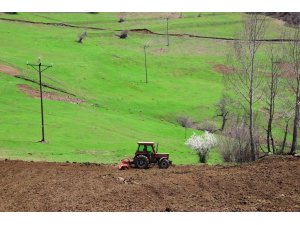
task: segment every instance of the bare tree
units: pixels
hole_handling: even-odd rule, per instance
[[[258,40],[263,38],[265,29],[265,17],[261,15],[257,14],[250,14],[246,19],[244,29],[240,40],[234,42],[234,46],[233,51],[231,58],[232,65],[234,73],[231,75],[227,76],[227,80],[231,83],[232,90],[234,90],[240,98],[244,110],[247,114],[248,118],[249,136],[250,147],[251,153],[251,158],[253,161],[256,160],[256,146],[254,135],[254,111],[253,107],[256,102],[260,100],[262,96],[260,92],[260,87],[262,82],[259,70],[260,67],[257,55],[261,44]]]
[[[291,91],[289,87],[289,79],[286,78],[287,74],[284,71],[284,64],[283,59],[280,59],[279,55],[273,52],[273,58],[271,53],[270,59],[271,73],[271,78],[267,79],[268,83],[266,87],[266,99],[268,115],[268,126],[266,130],[267,132],[267,140],[268,152],[270,152],[272,147],[273,154],[283,154],[286,145],[290,122],[294,114],[293,99],[291,95]],[[276,141],[273,135],[273,124],[277,126],[283,127],[284,133],[283,140],[282,142]],[[281,60],[276,61],[275,58],[279,59]],[[281,146],[277,147],[275,146],[281,144]]]
[[[229,116],[229,108],[233,102],[229,95],[223,93],[221,98],[217,104],[216,103],[217,112],[217,116],[221,117],[222,119],[222,124],[220,129],[218,130],[223,131],[224,129]]]
[[[293,117],[293,110],[289,109],[286,106],[285,110],[282,110],[280,118],[284,121],[284,133],[283,140],[282,140],[280,149],[277,149],[279,150],[275,152],[278,154],[283,154],[286,146],[289,124],[291,120]]]
[[[294,95],[294,108],[293,129],[293,135],[292,144],[290,152],[290,154],[295,154],[297,146],[298,130],[299,120],[300,98],[300,31],[299,29],[295,29],[294,33],[292,34],[291,41],[287,44],[286,49],[287,56],[289,65],[290,65],[291,69],[290,73],[291,77],[286,79],[290,80],[289,81],[290,87]]]
[[[274,142],[273,131],[273,123],[275,115],[275,111],[277,98],[279,92],[280,74],[281,74],[280,67],[280,54],[278,50],[278,46],[271,44],[268,53],[268,65],[270,68],[270,78],[266,78],[267,84],[265,89],[264,87],[266,100],[267,108],[268,120],[266,132],[267,134],[267,146],[268,152],[271,152],[271,147],[273,153],[276,153],[275,140]]]

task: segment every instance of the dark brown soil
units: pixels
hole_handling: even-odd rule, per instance
[[[125,171],[118,171],[116,166],[104,165],[60,163],[30,162],[16,161],[0,161],[0,211],[300,211],[300,158],[292,157],[273,157],[265,158],[251,164],[239,166],[174,166],[166,170],[161,170],[155,167],[147,170],[132,169]]]
[[[0,65],[0,72],[11,76],[16,76],[21,75],[21,72],[17,69],[7,65],[1,64]]]
[[[84,102],[83,101],[79,99],[75,98],[71,96],[65,95],[61,95],[55,92],[47,92],[43,91],[43,98],[51,100],[59,101],[70,102],[75,104],[79,104]],[[18,84],[17,86],[19,90],[23,92],[29,96],[35,98],[40,98],[40,94],[39,90],[34,89],[28,85],[24,84]]]

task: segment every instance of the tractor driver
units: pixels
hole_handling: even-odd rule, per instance
[[[143,150],[145,152],[147,152],[147,146],[145,144]]]
[[[143,151],[148,153],[150,158],[151,160],[152,158],[152,152],[150,148],[146,148],[148,147],[145,145]]]

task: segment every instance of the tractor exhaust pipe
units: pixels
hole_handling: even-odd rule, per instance
[[[159,143],[157,143],[156,148],[156,152],[158,152],[158,149]]]

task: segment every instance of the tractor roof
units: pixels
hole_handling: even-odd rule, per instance
[[[153,145],[156,143],[152,142],[149,142],[141,141],[137,143],[139,144],[137,145]]]

